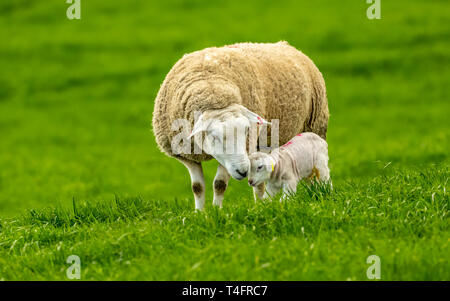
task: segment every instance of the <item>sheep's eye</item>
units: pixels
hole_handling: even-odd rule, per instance
[[[263,166],[264,165],[259,165],[257,168],[257,170],[261,170]]]

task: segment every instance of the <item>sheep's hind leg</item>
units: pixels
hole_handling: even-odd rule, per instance
[[[318,159],[317,166],[318,174],[319,172],[318,179],[321,181],[328,184],[329,185],[331,190],[333,189],[332,182],[330,178],[330,171],[328,165],[328,157],[326,156],[319,156]]]
[[[217,206],[222,207],[222,203],[224,196],[224,194],[227,188],[230,177],[229,173],[227,172],[226,168],[219,164],[213,184],[214,194],[213,205]]]
[[[184,164],[188,170],[190,174],[193,194],[195,199],[195,208],[198,210],[203,210],[205,201],[205,185],[204,176],[201,163],[185,160],[179,160]]]

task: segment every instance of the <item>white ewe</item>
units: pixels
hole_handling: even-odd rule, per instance
[[[324,79],[312,60],[286,42],[271,44],[241,43],[218,48],[212,47],[185,55],[175,64],[164,80],[156,98],[153,113],[153,131],[159,148],[166,154],[177,159],[185,165],[189,171],[197,209],[203,209],[205,200],[205,184],[201,162],[214,158],[220,163],[214,181],[214,204],[220,206],[230,177],[240,180],[247,176],[249,165],[245,143],[237,146],[236,152],[223,154],[205,149],[200,153],[178,152],[175,138],[180,134],[172,128],[179,119],[186,120],[194,129],[192,133],[197,138],[203,134],[212,139],[221,139],[219,133],[237,129],[244,134],[255,121],[279,120],[279,143],[283,144],[297,133],[309,131],[314,132],[326,139],[329,113]],[[230,139],[226,134],[221,141],[225,146]],[[196,111],[202,113],[194,125]],[[193,141],[189,141],[189,146],[194,146]],[[267,132],[270,138],[272,128]]]

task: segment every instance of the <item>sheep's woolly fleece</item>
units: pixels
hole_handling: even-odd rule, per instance
[[[276,43],[241,43],[218,48],[212,47],[184,55],[172,68],[162,84],[155,101],[153,116],[153,131],[159,148],[167,155],[177,157],[171,153],[171,140],[178,132],[170,130],[173,121],[181,118],[190,120],[192,127],[194,123],[194,112],[221,109],[235,103],[240,104],[268,120],[280,119],[279,136],[281,145],[300,132],[313,131],[325,139],[329,115],[325,84],[322,74],[308,57],[284,41]],[[182,154],[185,159],[198,162],[211,159],[210,155]]]

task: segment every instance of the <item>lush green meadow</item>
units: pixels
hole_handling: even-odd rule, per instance
[[[67,257],[73,253],[81,258],[83,280],[366,280],[367,256],[375,254],[381,258],[381,280],[450,280],[450,233],[448,192],[450,135],[449,119],[450,53],[450,3],[446,1],[382,1],[381,20],[367,20],[367,1],[199,1],[99,1],[81,1],[82,20],[67,20],[65,1],[8,0],[0,2],[0,280],[66,280]],[[206,212],[195,212],[188,172],[181,164],[158,152],[151,130],[153,102],[165,74],[183,54],[199,49],[244,41],[275,42],[284,39],[311,57],[325,76],[331,115],[328,136],[330,162],[334,191],[302,185],[296,197],[285,203],[273,202],[254,204],[251,191],[245,181],[231,181],[222,210],[212,207],[212,181],[217,165],[212,161],[204,164],[208,187]]]

